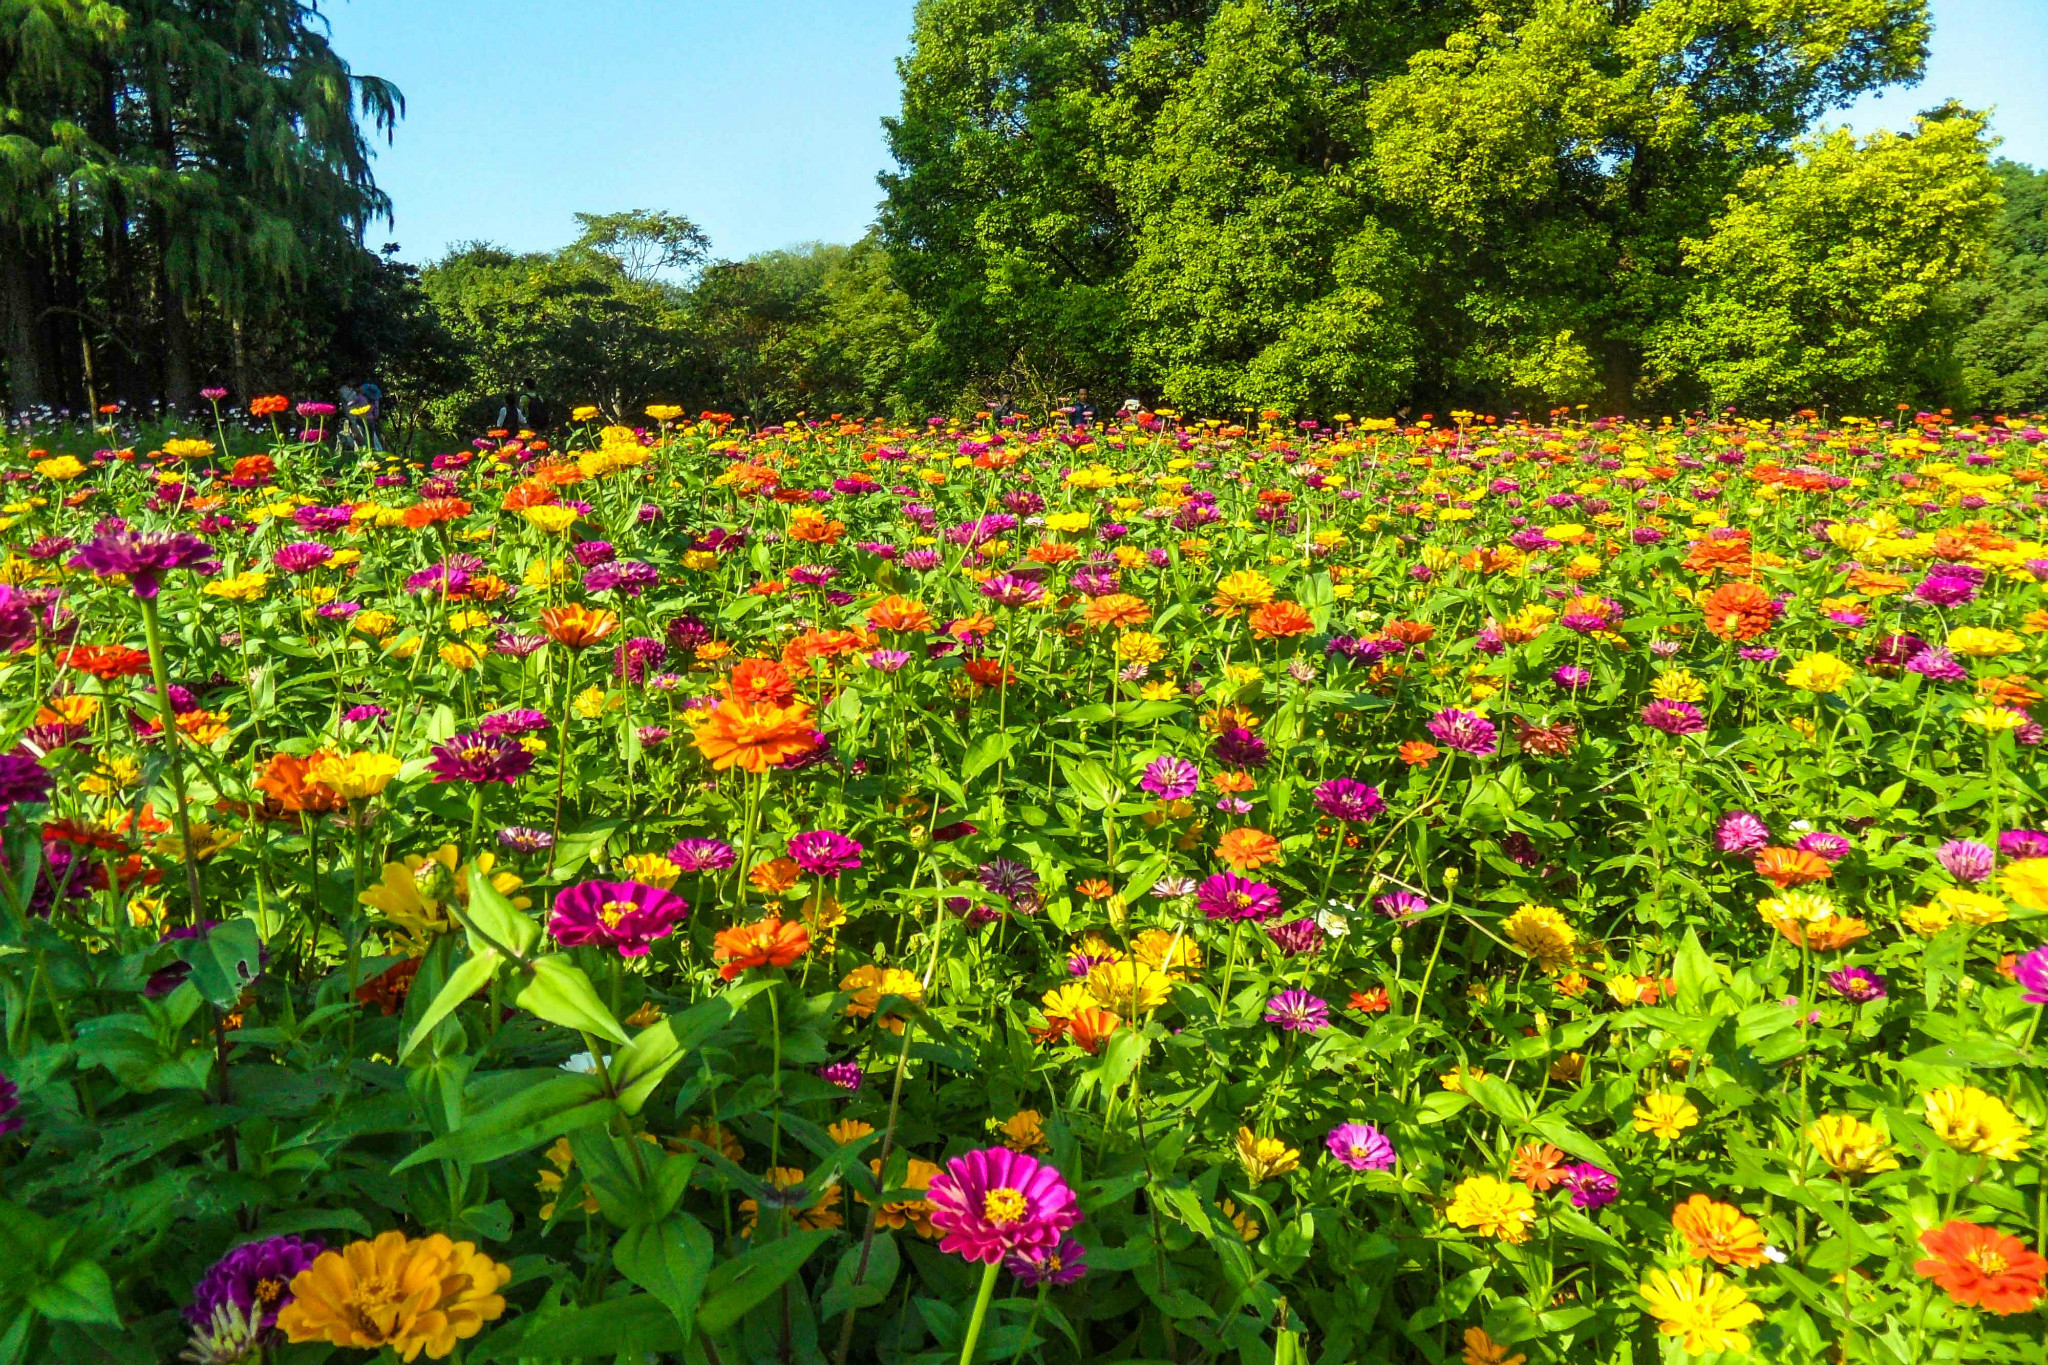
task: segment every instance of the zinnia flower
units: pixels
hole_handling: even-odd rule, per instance
[[[724,980],[733,980],[744,970],[757,967],[781,968],[789,965],[806,952],[810,945],[808,928],[797,922],[786,922],[772,914],[759,921],[722,930],[714,937],[715,955],[722,963],[720,974]]]
[[[1618,1195],[1618,1180],[1615,1175],[1594,1164],[1581,1162],[1565,1168],[1562,1182],[1569,1192],[1570,1202],[1579,1209],[1590,1211],[1602,1208],[1613,1202]]]
[[[1868,1174],[1898,1169],[1899,1163],[1891,1153],[1886,1136],[1876,1128],[1850,1115],[1826,1115],[1817,1120],[1808,1128],[1806,1136],[1832,1170],[1840,1176]]]
[[[1467,1178],[1458,1185],[1445,1211],[1446,1218],[1457,1226],[1474,1230],[1480,1235],[1494,1237],[1511,1244],[1526,1242],[1535,1218],[1533,1194],[1523,1186],[1502,1181],[1493,1176],[1481,1174]]]
[[[1156,759],[1146,767],[1139,781],[1139,787],[1164,801],[1183,800],[1194,795],[1200,784],[1199,771],[1192,762],[1167,754]]]
[[[188,1321],[199,1329],[209,1325],[223,1305],[233,1305],[245,1317],[254,1317],[260,1330],[275,1327],[280,1311],[292,1301],[291,1281],[327,1249],[322,1243],[289,1234],[241,1245],[217,1261],[194,1289],[194,1302],[183,1311]]]
[[[1956,1302],[2006,1317],[2028,1311],[2042,1298],[2048,1263],[2023,1242],[1993,1227],[1956,1220],[1921,1234],[1920,1243],[1931,1255],[1915,1263],[1915,1273],[1940,1285]]]
[[[1196,903],[1210,919],[1246,920],[1260,922],[1277,916],[1281,910],[1280,894],[1277,888],[1265,883],[1249,880],[1232,873],[1218,873],[1204,880],[1196,889]]]
[[[1665,1141],[1676,1140],[1685,1130],[1697,1125],[1700,1119],[1699,1110],[1680,1093],[1658,1092],[1649,1096],[1633,1110],[1635,1131],[1648,1132]]]
[[[1928,1124],[1939,1138],[1957,1151],[1981,1154],[2002,1160],[2016,1160],[2029,1147],[2029,1128],[2000,1099],[1974,1086],[1949,1086],[1936,1089],[1924,1097]]]
[[[1883,978],[1862,967],[1845,967],[1830,973],[1827,978],[1828,984],[1847,1000],[1858,1005],[1886,997],[1887,992]]]
[[[1975,840],[1953,839],[1942,843],[1936,854],[1937,860],[1944,869],[1959,882],[1974,885],[1987,880],[1995,869],[1996,856],[1991,848]]]
[[[1732,1264],[1746,1269],[1760,1266],[1766,1258],[1766,1242],[1760,1225],[1735,1206],[1716,1201],[1703,1194],[1695,1194],[1673,1211],[1672,1225],[1686,1241],[1688,1253],[1697,1259],[1710,1260],[1723,1266]]]
[[[1748,1300],[1743,1288],[1717,1273],[1711,1274],[1698,1264],[1689,1264],[1672,1271],[1653,1270],[1639,1291],[1651,1316],[1657,1320],[1660,1333],[1679,1338],[1686,1352],[1697,1355],[1723,1351],[1746,1352],[1752,1343],[1742,1329],[1764,1317],[1762,1310]]]
[[[2014,961],[2014,977],[2022,989],[2022,999],[2033,1004],[2048,1004],[2048,946],[2041,946],[2020,955]]]
[[[458,736],[434,748],[429,768],[436,783],[465,782],[475,784],[502,782],[510,786],[533,766],[534,756],[512,738],[479,730]]]
[[[1014,1276],[1022,1286],[1029,1288],[1044,1284],[1062,1287],[1071,1284],[1086,1274],[1085,1247],[1071,1236],[1065,1236],[1050,1250],[1011,1252],[1003,1261],[1004,1268]]]
[[[673,892],[640,882],[605,882],[591,881],[565,888],[556,898],[548,927],[558,942],[570,947],[597,944],[615,947],[623,957],[646,957],[654,940],[667,936],[687,918],[688,902]]]
[[[1395,1149],[1388,1138],[1373,1124],[1362,1122],[1348,1122],[1333,1128],[1326,1138],[1326,1146],[1335,1159],[1352,1170],[1360,1172],[1391,1169],[1397,1161]]]
[[[1077,1197],[1057,1169],[1031,1155],[1004,1146],[975,1150],[948,1162],[945,1170],[933,1177],[926,1193],[932,1206],[931,1223],[944,1234],[939,1248],[972,1261],[995,1265],[1013,1254],[1029,1261],[1057,1251],[1066,1233],[1083,1220]]]
[[[346,801],[371,799],[382,792],[403,765],[395,756],[363,751],[343,756],[321,755],[307,768],[306,777],[309,783],[326,787]]]
[[[1318,811],[1328,817],[1350,823],[1366,823],[1377,817],[1385,808],[1378,788],[1349,778],[1332,778],[1315,787],[1313,798]]]
[[[205,574],[219,569],[211,546],[186,533],[139,533],[124,529],[103,534],[79,550],[68,562],[70,567],[86,569],[99,577],[125,576],[136,597],[150,601],[158,596],[162,574],[173,569],[192,567]]]
[[[667,859],[683,874],[701,873],[728,870],[735,864],[735,854],[731,845],[721,840],[704,838],[684,838],[673,845],[666,854]]]
[[[809,706],[800,700],[786,706],[725,700],[709,711],[692,712],[693,742],[717,772],[736,768],[757,775],[818,748]]]
[[[830,876],[857,869],[861,866],[862,844],[831,830],[815,830],[792,837],[788,843],[789,856],[802,868],[814,876]]]
[[[1432,717],[1426,727],[1439,743],[1452,750],[1474,756],[1490,755],[1498,748],[1498,729],[1492,722],[1473,712],[1456,708],[1445,708]]]
[[[471,1338],[504,1313],[506,1302],[498,1292],[512,1277],[511,1267],[491,1260],[468,1242],[451,1242],[444,1234],[409,1240],[401,1231],[389,1231],[372,1241],[356,1241],[340,1252],[326,1251],[291,1281],[292,1302],[279,1313],[278,1326],[293,1343],[325,1341],[344,1348],[374,1350],[388,1346],[405,1362],[415,1361],[423,1351],[432,1359],[446,1359],[459,1340]]]
[[[1326,1001],[1303,990],[1288,990],[1268,999],[1264,1020],[1286,1031],[1308,1033],[1318,1032],[1329,1026],[1329,1007]]]
[[[1236,1151],[1239,1163],[1254,1186],[1296,1170],[1299,1165],[1300,1152],[1277,1138],[1257,1136],[1249,1127],[1241,1126],[1236,1138]]]

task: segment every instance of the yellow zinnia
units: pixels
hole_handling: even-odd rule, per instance
[[[1892,1154],[1886,1136],[1876,1128],[1850,1115],[1825,1115],[1809,1127],[1806,1136],[1832,1170],[1843,1176],[1866,1174],[1898,1169],[1899,1163]]]
[[[1785,675],[1786,684],[1796,689],[1817,694],[1830,694],[1838,692],[1854,677],[1854,669],[1836,656],[1823,652],[1813,652],[1803,657]]]
[[[1991,1156],[2003,1160],[2016,1160],[2029,1146],[2029,1128],[2001,1100],[1974,1086],[1952,1086],[1939,1088],[1924,1097],[1928,1122],[1938,1137],[1955,1150]]]
[[[1676,1140],[1685,1130],[1697,1125],[1700,1120],[1700,1111],[1680,1092],[1658,1092],[1649,1096],[1633,1110],[1635,1131],[1648,1132],[1665,1141]]]
[[[1277,1138],[1256,1136],[1250,1128],[1241,1126],[1236,1139],[1236,1150],[1239,1162],[1254,1186],[1298,1169],[1300,1153]]]
[[[485,1323],[501,1317],[507,1304],[499,1291],[511,1278],[511,1268],[479,1252],[472,1242],[453,1242],[441,1233],[415,1240],[396,1230],[323,1254],[290,1282],[293,1299],[280,1313],[277,1324],[292,1343],[325,1341],[345,1348],[375,1350],[388,1346],[402,1361],[413,1362],[424,1351],[431,1360],[451,1355],[458,1341],[476,1336]]]
[[[1500,1180],[1490,1175],[1475,1175],[1459,1183],[1444,1215],[1458,1226],[1473,1229],[1483,1236],[1493,1236],[1512,1245],[1526,1241],[1535,1216],[1533,1195],[1525,1186]]]
[[[1741,1329],[1765,1316],[1738,1285],[1718,1273],[1710,1274],[1699,1264],[1687,1264],[1674,1271],[1655,1270],[1638,1290],[1651,1316],[1657,1320],[1660,1333],[1681,1338],[1685,1350],[1693,1355],[1729,1351],[1747,1352],[1751,1342]]]
[[[401,763],[395,756],[363,751],[344,756],[328,755],[314,763],[308,774],[309,780],[327,786],[345,799],[354,800],[373,798],[382,792],[399,770]]]

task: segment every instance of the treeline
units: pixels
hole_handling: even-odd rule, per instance
[[[921,0],[875,228],[864,240],[720,261],[688,219],[652,210],[582,216],[579,239],[554,252],[517,254],[476,242],[418,269],[363,244],[387,204],[370,175],[368,147],[402,112],[397,90],[351,71],[327,44],[317,5],[281,0],[0,3],[0,340],[10,409],[192,401],[197,384],[331,396],[343,382],[379,381],[398,427],[455,437],[494,419],[508,395],[558,414],[587,401],[626,417],[653,400],[771,420],[807,413],[926,415],[1003,399],[1039,412],[1087,387],[1101,403],[1131,394],[1196,412],[1539,408],[1564,402],[1637,412],[1709,405],[1885,411],[1898,404],[2009,411],[2048,408],[2048,177],[1995,155],[1983,116],[1951,103],[1904,132],[1857,140],[1829,120],[1859,94],[1920,75],[1929,31],[1921,0]]]

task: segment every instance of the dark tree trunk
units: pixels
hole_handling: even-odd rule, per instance
[[[36,297],[35,274],[27,233],[15,224],[0,223],[0,346],[5,350],[10,407],[17,411],[43,404],[47,400],[37,327],[39,310]]]
[[[161,324],[162,354],[162,396],[169,405],[181,411],[194,411],[198,400],[193,376],[190,321],[182,285],[171,269],[171,223],[163,208],[153,206],[148,215],[156,253],[156,292]],[[177,142],[168,96],[162,88],[150,92],[152,144],[159,171],[172,178],[177,172]]]

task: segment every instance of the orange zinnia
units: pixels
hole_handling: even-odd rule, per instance
[[[921,602],[897,595],[883,597],[869,609],[866,618],[871,629],[905,632],[927,632],[933,629],[934,623],[929,611]]]
[[[147,652],[118,645],[86,645],[60,650],[56,656],[59,665],[87,673],[104,682],[127,676],[138,676],[150,672],[150,661]]]
[[[1413,646],[1425,644],[1434,638],[1435,626],[1418,621],[1396,620],[1389,623],[1382,632],[1383,637]]]
[[[1706,627],[1715,635],[1725,640],[1744,641],[1754,639],[1769,630],[1776,618],[1775,604],[1769,593],[1754,583],[1736,581],[1722,584],[1703,600]]]
[[[1016,679],[1015,671],[1006,668],[999,659],[973,659],[964,664],[962,670],[969,681],[982,688],[999,688]]]
[[[720,976],[729,982],[745,970],[757,967],[786,967],[804,954],[809,948],[809,931],[799,922],[784,922],[779,916],[771,914],[762,920],[725,929],[717,933],[714,940],[715,956],[721,963]]]
[[[1673,1211],[1672,1225],[1686,1241],[1688,1252],[1696,1258],[1747,1269],[1759,1266],[1765,1261],[1766,1241],[1760,1225],[1735,1206],[1715,1201],[1702,1194],[1695,1194]]]
[[[1098,1052],[1102,1044],[1124,1021],[1116,1014],[1108,1010],[1097,1008],[1087,1008],[1079,1011],[1067,1021],[1067,1030],[1075,1043],[1091,1055]]]
[[[605,609],[594,609],[578,604],[547,609],[539,615],[544,630],[551,639],[570,648],[581,649],[600,642],[619,628],[621,622],[617,615]]]
[[[1915,1263],[1916,1273],[1937,1283],[1959,1303],[2003,1316],[2027,1312],[2043,1295],[2048,1263],[2020,1240],[1995,1228],[1956,1220],[1921,1234],[1920,1243],[1932,1255]]]
[[[1249,622],[1254,636],[1260,639],[1282,639],[1304,634],[1314,629],[1313,623],[1305,609],[1292,601],[1276,600],[1256,608],[1250,615]]]
[[[1523,1145],[1517,1148],[1509,1173],[1537,1193],[1545,1193],[1565,1180],[1565,1154],[1553,1145],[1536,1143]]]
[[[542,480],[529,480],[517,484],[504,495],[500,506],[507,511],[517,511],[530,507],[550,504],[559,500],[559,493],[553,486]]]
[[[808,704],[798,701],[789,706],[757,705],[727,699],[709,711],[696,713],[694,743],[717,772],[737,768],[757,775],[789,759],[803,755],[816,747]]]
[[[408,528],[418,529],[459,519],[470,514],[472,506],[467,500],[456,498],[429,498],[405,509],[402,520]]]
[[[1374,1014],[1389,1011],[1391,1004],[1389,994],[1384,986],[1377,986],[1366,992],[1353,991],[1347,1008],[1366,1014]]]
[[[324,750],[303,758],[285,754],[273,755],[254,780],[254,786],[283,811],[289,813],[316,813],[341,810],[346,803],[333,789],[308,779],[307,774],[314,764],[332,756]]]
[[[1787,918],[1773,919],[1771,923],[1781,935],[1794,945],[1817,952],[1832,952],[1869,935],[1869,928],[1865,921],[1852,917],[1832,915],[1809,924]]]
[[[1412,767],[1425,766],[1433,761],[1441,753],[1435,746],[1423,741],[1404,742],[1399,748],[1398,756],[1403,763]]]
[[[755,865],[747,875],[750,884],[767,895],[776,896],[796,885],[802,878],[803,868],[789,857],[777,857]]]
[[[1758,874],[1771,881],[1781,890],[1827,879],[1832,875],[1832,865],[1811,851],[1782,847],[1767,847],[1755,854],[1755,867]]]
[[[748,658],[740,661],[727,678],[721,680],[716,686],[735,701],[754,705],[769,704],[784,706],[794,699],[796,691],[795,681],[781,663],[768,659]]]
[[[1238,872],[1243,873],[1268,864],[1282,861],[1283,855],[1278,839],[1254,826],[1230,830],[1221,837],[1217,851],[1219,859]]]
[[[1144,601],[1133,595],[1124,593],[1111,593],[1091,599],[1083,613],[1084,620],[1090,627],[1125,629],[1145,624],[1151,617],[1151,610]]]

